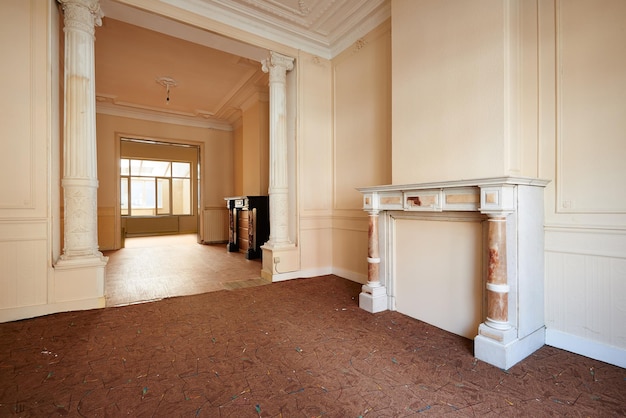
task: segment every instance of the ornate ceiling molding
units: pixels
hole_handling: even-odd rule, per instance
[[[390,0],[301,0],[294,4],[294,0],[162,0],[160,1],[179,8],[234,27],[285,45],[297,49],[328,59],[332,58],[391,16]]]

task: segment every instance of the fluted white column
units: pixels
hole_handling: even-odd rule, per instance
[[[262,68],[265,73],[269,72],[270,112],[270,158],[269,165],[270,169],[269,182],[270,224],[270,232],[269,241],[264,245],[271,249],[290,247],[294,246],[289,237],[289,205],[288,170],[287,162],[288,156],[287,137],[286,102],[286,73],[293,69],[294,58],[283,55],[270,51],[270,56],[262,62]]]
[[[61,260],[92,258],[102,258],[102,254],[98,251],[97,224],[97,191],[98,185],[97,172],[96,136],[94,32],[96,25],[101,25],[102,12],[98,0],[58,0],[62,5],[64,13],[65,55],[65,93],[63,145],[64,162],[62,184],[64,191],[64,246]]]

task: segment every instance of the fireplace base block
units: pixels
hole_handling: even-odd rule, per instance
[[[511,340],[507,337],[501,342],[485,336],[483,333],[489,333],[493,331],[482,323],[479,328],[479,333],[474,340],[474,356],[480,360],[505,370],[507,370],[540,348],[545,344],[545,326],[539,329],[522,338],[515,338]]]
[[[387,291],[384,286],[371,286],[366,284],[362,286],[362,291],[359,296],[359,306],[363,309],[371,313],[375,313],[384,311],[388,309],[388,300]]]

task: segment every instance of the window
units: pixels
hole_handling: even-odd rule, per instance
[[[121,158],[121,183],[120,187],[121,195],[121,215],[126,216],[190,215],[192,215],[191,178],[191,162],[184,162],[164,161]]]

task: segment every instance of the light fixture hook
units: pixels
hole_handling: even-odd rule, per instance
[[[164,76],[165,77],[160,77],[156,79],[156,82],[166,88],[166,104],[169,104],[170,100],[170,88],[172,87],[176,87],[178,82],[174,79],[170,77]]]

